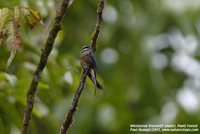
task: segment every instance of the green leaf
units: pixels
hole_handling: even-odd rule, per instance
[[[35,17],[36,20],[40,21],[41,19],[42,18],[40,13],[36,10],[32,8],[27,8],[32,15],[34,17]]]
[[[40,82],[38,85],[38,89],[44,90],[48,90],[50,88],[49,85],[44,83],[45,82]]]
[[[6,65],[5,69],[6,71],[12,62],[15,56],[16,52],[16,50],[12,50],[9,58]]]
[[[6,32],[8,37],[7,38],[6,42],[8,46],[9,46],[11,50],[16,50],[14,51],[18,50],[21,42],[21,36],[19,32],[19,22],[15,20],[14,16],[12,19],[13,20],[9,22],[6,27]]]
[[[10,13],[9,9],[7,8],[4,8],[0,9],[0,33],[1,33],[5,24]]]
[[[21,10],[23,14],[24,18],[25,16],[26,23],[29,27],[33,29],[36,25],[37,23],[41,21],[41,17],[40,13],[36,10],[31,8],[22,8]]]
[[[10,13],[9,9],[7,8],[3,8],[1,9],[0,10],[0,45],[1,45],[5,37],[4,33],[5,35],[4,31],[5,32],[4,28],[9,17]]]
[[[14,6],[14,16],[15,22],[16,20],[18,24],[19,23],[20,17],[20,8],[16,6],[15,8]]]

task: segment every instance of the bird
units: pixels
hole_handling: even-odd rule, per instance
[[[83,69],[89,69],[88,77],[89,77],[94,84],[95,86],[95,95],[96,93],[96,87],[101,90],[103,90],[104,89],[102,85],[98,82],[96,77],[97,67],[96,60],[94,56],[94,54],[92,50],[90,45],[86,45],[84,46],[83,46],[80,53],[81,55],[81,62],[80,62]]]

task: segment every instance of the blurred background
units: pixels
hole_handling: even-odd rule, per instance
[[[97,59],[98,71],[98,78],[103,84],[105,88],[104,92],[99,91],[94,96],[94,85],[88,80],[84,91],[81,96],[80,102],[75,117],[74,123],[69,132],[71,134],[123,134],[130,133],[130,124],[200,124],[200,47],[199,43],[200,29],[200,0],[110,0],[105,2],[105,9],[103,15],[104,23],[99,36],[97,51],[95,55]],[[83,45],[90,43],[90,37],[94,29],[96,20],[96,11],[98,0],[76,1],[71,0],[72,4],[65,17],[63,24],[63,30],[59,32],[54,48],[49,58],[48,63],[42,75],[42,79],[38,87],[30,128],[30,134],[54,134],[58,133],[62,122],[71,103],[72,98],[80,80],[81,68],[79,63],[80,55],[80,51]],[[29,6],[41,11],[46,28],[39,25],[32,30],[22,24],[21,31],[23,38],[20,48],[7,72],[0,71],[0,134],[18,134],[21,127],[23,115],[26,103],[26,94],[31,82],[33,74],[39,61],[41,50],[44,46],[47,36],[52,24],[56,9],[62,0],[10,0],[8,1],[0,1],[0,7]],[[1,69],[6,65],[10,52],[7,46],[4,44],[0,46],[0,67]]]

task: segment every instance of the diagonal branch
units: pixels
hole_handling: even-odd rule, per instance
[[[96,41],[97,43],[98,36],[100,32],[101,26],[103,22],[102,13],[103,13],[104,5],[104,0],[99,0],[99,2],[97,10],[97,19],[95,29],[91,37],[91,47],[94,53],[96,50],[96,45],[97,47]]]
[[[71,106],[67,115],[65,119],[62,124],[62,126],[60,130],[60,134],[65,134],[69,131],[68,130],[72,124],[74,116],[74,114],[76,111],[78,104],[80,96],[84,88],[85,83],[87,75],[88,75],[89,71],[89,69],[85,70],[83,70],[83,73],[82,73],[80,82],[78,87],[73,98],[73,100]],[[100,30],[103,20],[102,18],[102,14],[104,6],[104,0],[99,0],[99,2],[97,10],[97,20],[94,32],[92,35],[91,40],[92,44],[91,46],[93,51],[95,52],[96,50],[96,44],[97,40]]]
[[[46,66],[48,57],[51,52],[51,51],[53,47],[54,42],[58,32],[62,29],[61,28],[62,21],[64,17],[65,13],[69,6],[68,7],[69,3],[70,0],[63,0],[63,1],[60,7],[57,11],[54,24],[51,30],[47,39],[45,47],[43,51],[38,65],[32,80],[32,82],[28,91],[27,96],[27,104],[23,121],[23,125],[21,130],[21,134],[27,134],[28,132],[29,124],[31,119],[31,115],[34,103],[35,94],[37,89],[38,84],[41,78],[41,74],[45,67]]]
[[[80,96],[84,88],[85,83],[87,75],[88,75],[89,69],[85,70],[83,70],[83,73],[82,73],[80,82],[78,87],[75,93],[71,106],[66,118],[65,119],[62,125],[60,132],[60,134],[66,134],[73,121],[73,116],[77,109],[78,104]]]

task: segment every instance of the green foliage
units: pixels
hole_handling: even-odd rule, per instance
[[[20,18],[23,19],[23,17],[26,21],[26,23],[30,28],[34,28],[35,25],[40,21],[41,21],[41,16],[39,12],[38,11],[31,8],[21,7],[14,7],[13,9],[5,8],[0,9],[0,45],[5,40],[7,45],[8,45],[11,50],[11,54],[9,60],[8,58],[7,64],[5,68],[6,71],[13,59],[17,50],[19,49],[21,41],[21,35],[19,31],[20,25]]]
[[[98,73],[98,78],[103,84],[105,88],[104,92],[98,91],[94,97],[94,85],[88,80],[80,101],[73,125],[69,132],[71,134],[99,134],[106,133],[123,134],[130,133],[129,129],[130,124],[156,124],[160,123],[173,124],[180,124],[184,123],[199,124],[200,120],[199,107],[199,66],[200,62],[199,47],[199,1],[195,0],[195,7],[193,1],[183,0],[161,0],[157,1],[153,0],[110,0],[106,2],[104,13],[104,23],[97,43],[98,45],[95,55],[97,59]],[[38,89],[30,131],[30,134],[58,133],[66,112],[69,108],[80,78],[81,68],[79,63],[80,55],[80,49],[90,41],[90,37],[94,29],[96,17],[96,7],[97,1],[92,0],[84,1],[75,1],[68,11],[63,22],[62,29],[55,42],[55,45],[42,76]],[[44,16],[45,28],[43,29],[36,28],[31,30],[26,27],[20,26],[20,32],[23,36],[18,53],[7,71],[0,73],[0,133],[5,134],[9,133],[14,128],[21,129],[18,126],[22,120],[26,99],[26,94],[31,82],[33,74],[39,61],[39,58],[51,25],[51,21],[55,14],[56,5],[58,1],[50,0],[46,1],[36,0],[32,0],[28,3],[30,7],[35,7]],[[10,53],[7,49],[5,45],[0,45],[0,68],[2,69],[6,63]],[[13,1],[0,1],[1,11],[4,7],[20,5],[19,1],[11,0]],[[25,17],[23,22],[28,24]],[[0,26],[3,22],[1,17]],[[178,5],[174,4],[178,1]],[[9,108],[5,107],[7,104]]]
[[[20,39],[21,41],[20,36],[19,30],[20,24],[20,18],[25,18],[26,22],[26,23],[29,27],[34,28],[35,25],[41,20],[41,16],[39,12],[31,8],[21,7],[14,7],[13,9],[5,8],[0,9],[0,19],[1,19],[0,23],[0,27],[1,39],[3,39],[7,40],[7,43],[11,49],[12,50],[17,50],[19,49]]]

